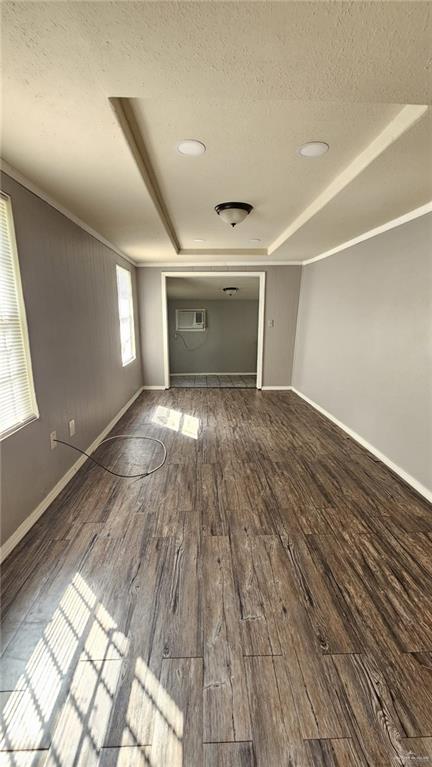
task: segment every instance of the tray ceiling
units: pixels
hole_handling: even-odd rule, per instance
[[[432,200],[431,54],[431,6],[425,3],[221,2],[6,3],[2,5],[3,81],[3,127],[2,156],[6,162],[138,263],[251,263],[304,261]],[[212,211],[215,203],[237,198],[254,204],[254,212],[233,231]],[[331,150],[319,160],[304,160],[297,155],[298,146],[311,139],[327,140]],[[199,158],[181,157],[175,147],[183,138],[200,138],[208,148]]]

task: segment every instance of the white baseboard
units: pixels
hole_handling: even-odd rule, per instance
[[[402,479],[430,502],[432,502],[432,492],[416,479],[396,464],[389,458],[357,433],[351,429],[342,422],[311,399],[293,387],[291,387],[292,391],[300,397],[344,431],[353,439],[365,448],[387,466]]]
[[[241,376],[257,376],[256,370],[255,372],[244,372],[218,373],[220,372],[212,373],[205,372],[193,373],[171,373],[169,377],[184,377],[207,376]]]
[[[142,390],[165,390],[166,387],[163,385],[146,385],[142,387]]]
[[[0,563],[4,561],[25,535],[42,515],[57,496],[77,472],[87,459],[86,456],[81,456],[71,467],[56,484],[48,494],[38,505],[10,537],[5,542],[1,547],[0,552]],[[137,391],[120,410],[93,442],[90,446],[86,448],[86,452],[91,454],[98,446],[133,403],[142,392],[143,386]]]
[[[265,391],[283,391],[292,390],[292,386],[284,386],[280,385],[282,386],[262,386],[262,390]]]

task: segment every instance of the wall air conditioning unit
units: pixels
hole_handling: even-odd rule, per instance
[[[198,310],[176,309],[176,331],[204,331],[206,328],[206,310],[204,309]]]

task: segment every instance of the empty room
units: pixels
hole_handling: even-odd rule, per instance
[[[45,1],[0,2],[2,67],[0,238],[0,433],[1,533],[0,767],[432,767],[432,2],[241,0]]]
[[[169,366],[169,373],[164,374],[171,387],[242,388],[262,388],[263,323],[265,294],[264,289],[265,274],[248,276],[217,272],[206,276],[175,276],[166,278],[166,316],[168,352],[165,356]],[[260,283],[262,287],[260,314]],[[261,373],[257,377],[258,367]]]

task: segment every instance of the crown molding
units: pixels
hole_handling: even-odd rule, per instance
[[[318,255],[302,262],[303,265],[308,265],[336,254],[355,245],[398,227],[403,225],[415,219],[432,212],[432,201],[431,201],[395,219],[389,221],[354,238]]]
[[[305,266],[327,258],[369,239],[373,238],[425,215],[432,213],[432,201],[427,203],[381,225],[365,232],[328,250],[309,259],[285,262],[277,261],[242,261],[236,262],[232,261],[226,262],[185,262],[137,263],[137,268],[150,267],[152,268],[205,266],[209,268],[216,266],[222,266],[226,267],[233,266]]]
[[[201,248],[197,249],[182,249],[178,252],[179,257],[186,256],[218,256],[222,257],[225,255],[239,256],[243,255],[248,257],[255,256],[268,256],[267,248]]]
[[[257,267],[280,266],[284,267],[291,266],[302,266],[304,262],[300,261],[280,262],[282,261],[269,261],[225,261],[221,262],[211,261],[200,262],[196,261],[190,262],[162,262],[158,263],[152,262],[140,262],[135,265],[139,268],[177,268],[181,269],[185,267],[206,267],[209,271],[214,267],[223,267],[227,268],[235,266],[238,267]]]
[[[0,158],[1,171],[10,177],[29,191],[41,199],[97,240],[107,247],[126,261],[135,266],[137,265],[135,261],[120,250],[112,243],[105,238],[99,233],[54,199],[6,161],[2,158]]]
[[[425,204],[383,224],[361,234],[330,249],[308,259],[287,261],[273,260],[252,260],[234,261],[230,260],[212,261],[180,261],[140,262],[127,255],[99,233],[62,205],[6,161],[0,157],[1,171],[15,180],[29,191],[37,196],[123,259],[138,268],[163,268],[206,267],[210,269],[214,267],[258,267],[281,266],[304,266],[329,257],[392,229],[405,224],[417,218],[432,212],[432,201]],[[224,255],[224,250],[180,250],[178,252],[179,257],[189,255]],[[402,112],[406,109],[417,110],[417,116],[414,120],[411,112],[403,117],[405,121],[411,116],[411,125],[422,117],[427,107],[405,107]],[[274,249],[273,244],[267,249],[256,249],[252,251],[247,251],[250,256],[253,252],[260,256],[270,256]],[[243,254],[246,249],[225,250],[233,256]],[[405,131],[401,130],[394,140]],[[400,118],[401,113],[395,119]]]

